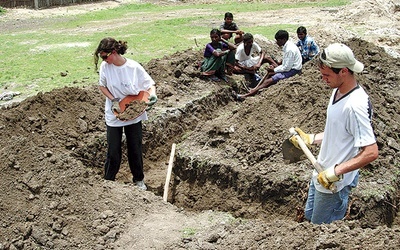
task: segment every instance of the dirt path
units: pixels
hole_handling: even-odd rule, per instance
[[[306,25],[322,47],[333,41],[343,41],[351,45],[357,56],[368,66],[368,73],[360,75],[360,81],[371,94],[376,114],[374,118],[381,153],[379,160],[363,172],[362,180],[354,195],[348,220],[320,226],[295,222],[296,208],[303,206],[310,172],[307,162],[288,165],[283,162],[280,150],[282,140],[286,135],[288,127],[298,124],[311,130],[321,129],[324,113],[329,90],[324,88],[314,65],[310,64],[305,68],[302,76],[264,91],[258,96],[241,103],[234,102],[229,94],[232,88],[237,89],[243,80],[241,76],[230,77],[230,85],[211,83],[200,78],[195,66],[202,55],[197,51],[189,50],[170,57],[150,62],[145,66],[156,81],[159,100],[144,128],[145,168],[149,192],[141,192],[130,183],[130,175],[125,161],[116,182],[103,181],[101,177],[105,150],[105,136],[102,107],[103,99],[94,84],[84,89],[64,88],[30,98],[2,111],[0,118],[1,135],[0,140],[1,179],[0,208],[0,249],[255,249],[396,249],[400,247],[399,222],[395,217],[399,202],[399,169],[400,98],[398,61],[394,58],[399,52],[399,5],[392,1],[356,1],[347,8],[304,8],[280,12],[265,11],[250,15],[241,14],[236,17],[238,22],[250,25],[261,22],[267,25],[282,20],[288,23]],[[6,23],[16,19],[22,25],[30,25],[29,18],[33,16],[61,16],[117,6],[117,1],[37,11],[28,10],[12,11],[1,19]],[[168,204],[162,200],[162,196],[171,143],[178,143],[175,165]],[[271,41],[259,40],[260,44],[271,44]],[[160,4],[177,4],[173,1],[164,1]],[[279,54],[279,48],[274,48],[271,52]],[[308,16],[304,24],[302,16]]]

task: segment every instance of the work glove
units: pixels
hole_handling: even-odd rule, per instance
[[[111,110],[114,112],[120,113],[121,112],[119,104],[120,99],[118,98],[114,98],[112,101],[112,105]]]
[[[315,138],[315,134],[307,134],[300,129],[301,128],[296,127],[295,130],[304,142],[308,148],[310,148],[312,143],[313,143]],[[290,141],[296,148],[301,149],[301,148],[298,143],[297,139],[295,135],[294,135],[288,139],[290,140]]]
[[[158,99],[156,95],[154,94],[153,94],[148,97],[149,102],[145,103],[149,106],[146,108],[147,111],[151,109],[153,105],[157,102]]]
[[[318,174],[317,180],[321,185],[327,189],[328,189],[332,190],[332,186],[334,182],[338,181],[343,178],[343,175],[337,176],[335,173],[335,167],[338,165],[335,165],[323,171]]]

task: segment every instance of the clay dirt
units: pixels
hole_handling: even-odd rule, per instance
[[[328,225],[317,225],[301,220],[301,213],[305,203],[312,167],[307,159],[294,163],[286,163],[282,156],[282,142],[289,137],[289,127],[298,126],[307,132],[323,131],[327,104],[331,91],[322,80],[315,60],[305,64],[301,74],[280,82],[241,102],[234,101],[231,94],[233,90],[243,94],[246,81],[243,75],[228,76],[229,82],[213,82],[201,77],[197,64],[202,60],[202,45],[152,60],[144,65],[156,83],[158,102],[149,112],[149,120],[143,123],[145,180],[149,190],[141,191],[132,182],[125,155],[116,181],[105,181],[102,177],[107,145],[104,120],[104,99],[95,81],[84,88],[66,87],[29,97],[19,102],[2,102],[0,118],[1,137],[0,156],[1,167],[0,176],[0,249],[298,249],[396,249],[400,248],[399,191],[400,186],[399,141],[400,127],[399,16],[399,1],[354,1],[346,7],[289,9],[279,12],[266,10],[250,16],[242,14],[235,17],[245,27],[247,23],[262,21],[267,24],[283,20],[287,23],[305,25],[322,48],[333,42],[343,42],[353,49],[356,56],[366,67],[357,77],[358,81],[370,96],[374,108],[373,123],[379,149],[378,159],[360,170],[359,186],[353,190],[345,219]],[[29,25],[29,15],[46,15],[46,10],[15,10],[9,11],[1,21],[1,27],[7,27],[12,20],[17,23],[12,28]],[[177,144],[167,202],[162,199],[172,143]],[[274,42],[256,34],[256,41],[278,58],[282,51]],[[76,6],[77,11],[116,6],[124,2],[106,2],[101,5],[92,4]],[[174,1],[152,1],[158,4],[188,4]],[[317,155],[319,147],[313,147],[312,152]],[[290,31],[292,39],[296,39],[294,31]],[[362,34],[356,33],[356,29],[363,29]],[[57,12],[47,12],[50,17]],[[299,18],[303,14],[309,18]]]

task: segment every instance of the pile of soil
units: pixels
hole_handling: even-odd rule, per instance
[[[269,249],[273,248],[310,249],[397,249],[400,245],[400,222],[397,216],[400,197],[399,162],[400,107],[399,62],[382,47],[351,35],[346,39],[340,39],[352,48],[357,58],[366,65],[364,72],[358,75],[358,81],[368,92],[374,107],[373,122],[380,152],[379,158],[361,170],[360,184],[353,192],[346,219],[327,225],[317,225],[297,221],[298,213],[304,205],[311,167],[308,161],[286,164],[282,159],[281,144],[289,135],[288,128],[297,125],[307,132],[323,131],[327,104],[331,91],[323,82],[314,60],[305,65],[302,74],[280,82],[241,102],[234,101],[230,91],[243,91],[244,76],[240,75],[229,76],[229,83],[212,82],[202,78],[197,67],[202,58],[202,49],[191,49],[151,61],[144,66],[157,84],[158,102],[149,113],[150,120],[144,123],[144,143],[145,180],[149,190],[141,191],[131,183],[131,177],[125,155],[121,169],[115,182],[105,181],[102,177],[106,148],[104,117],[104,98],[94,83],[86,88],[66,87],[37,95],[1,108],[0,119],[0,156],[1,162],[0,181],[0,249]],[[172,143],[177,143],[175,160],[168,201],[162,199],[165,178]],[[257,42],[279,58],[280,50],[272,42],[257,35]],[[321,39],[322,47],[338,34],[322,33],[325,40]],[[319,148],[313,148],[314,155]]]

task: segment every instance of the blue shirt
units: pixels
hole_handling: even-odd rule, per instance
[[[313,38],[307,35],[303,40],[299,40],[296,44],[300,51],[302,56],[303,62],[303,63],[310,60],[319,53],[319,48]]]

